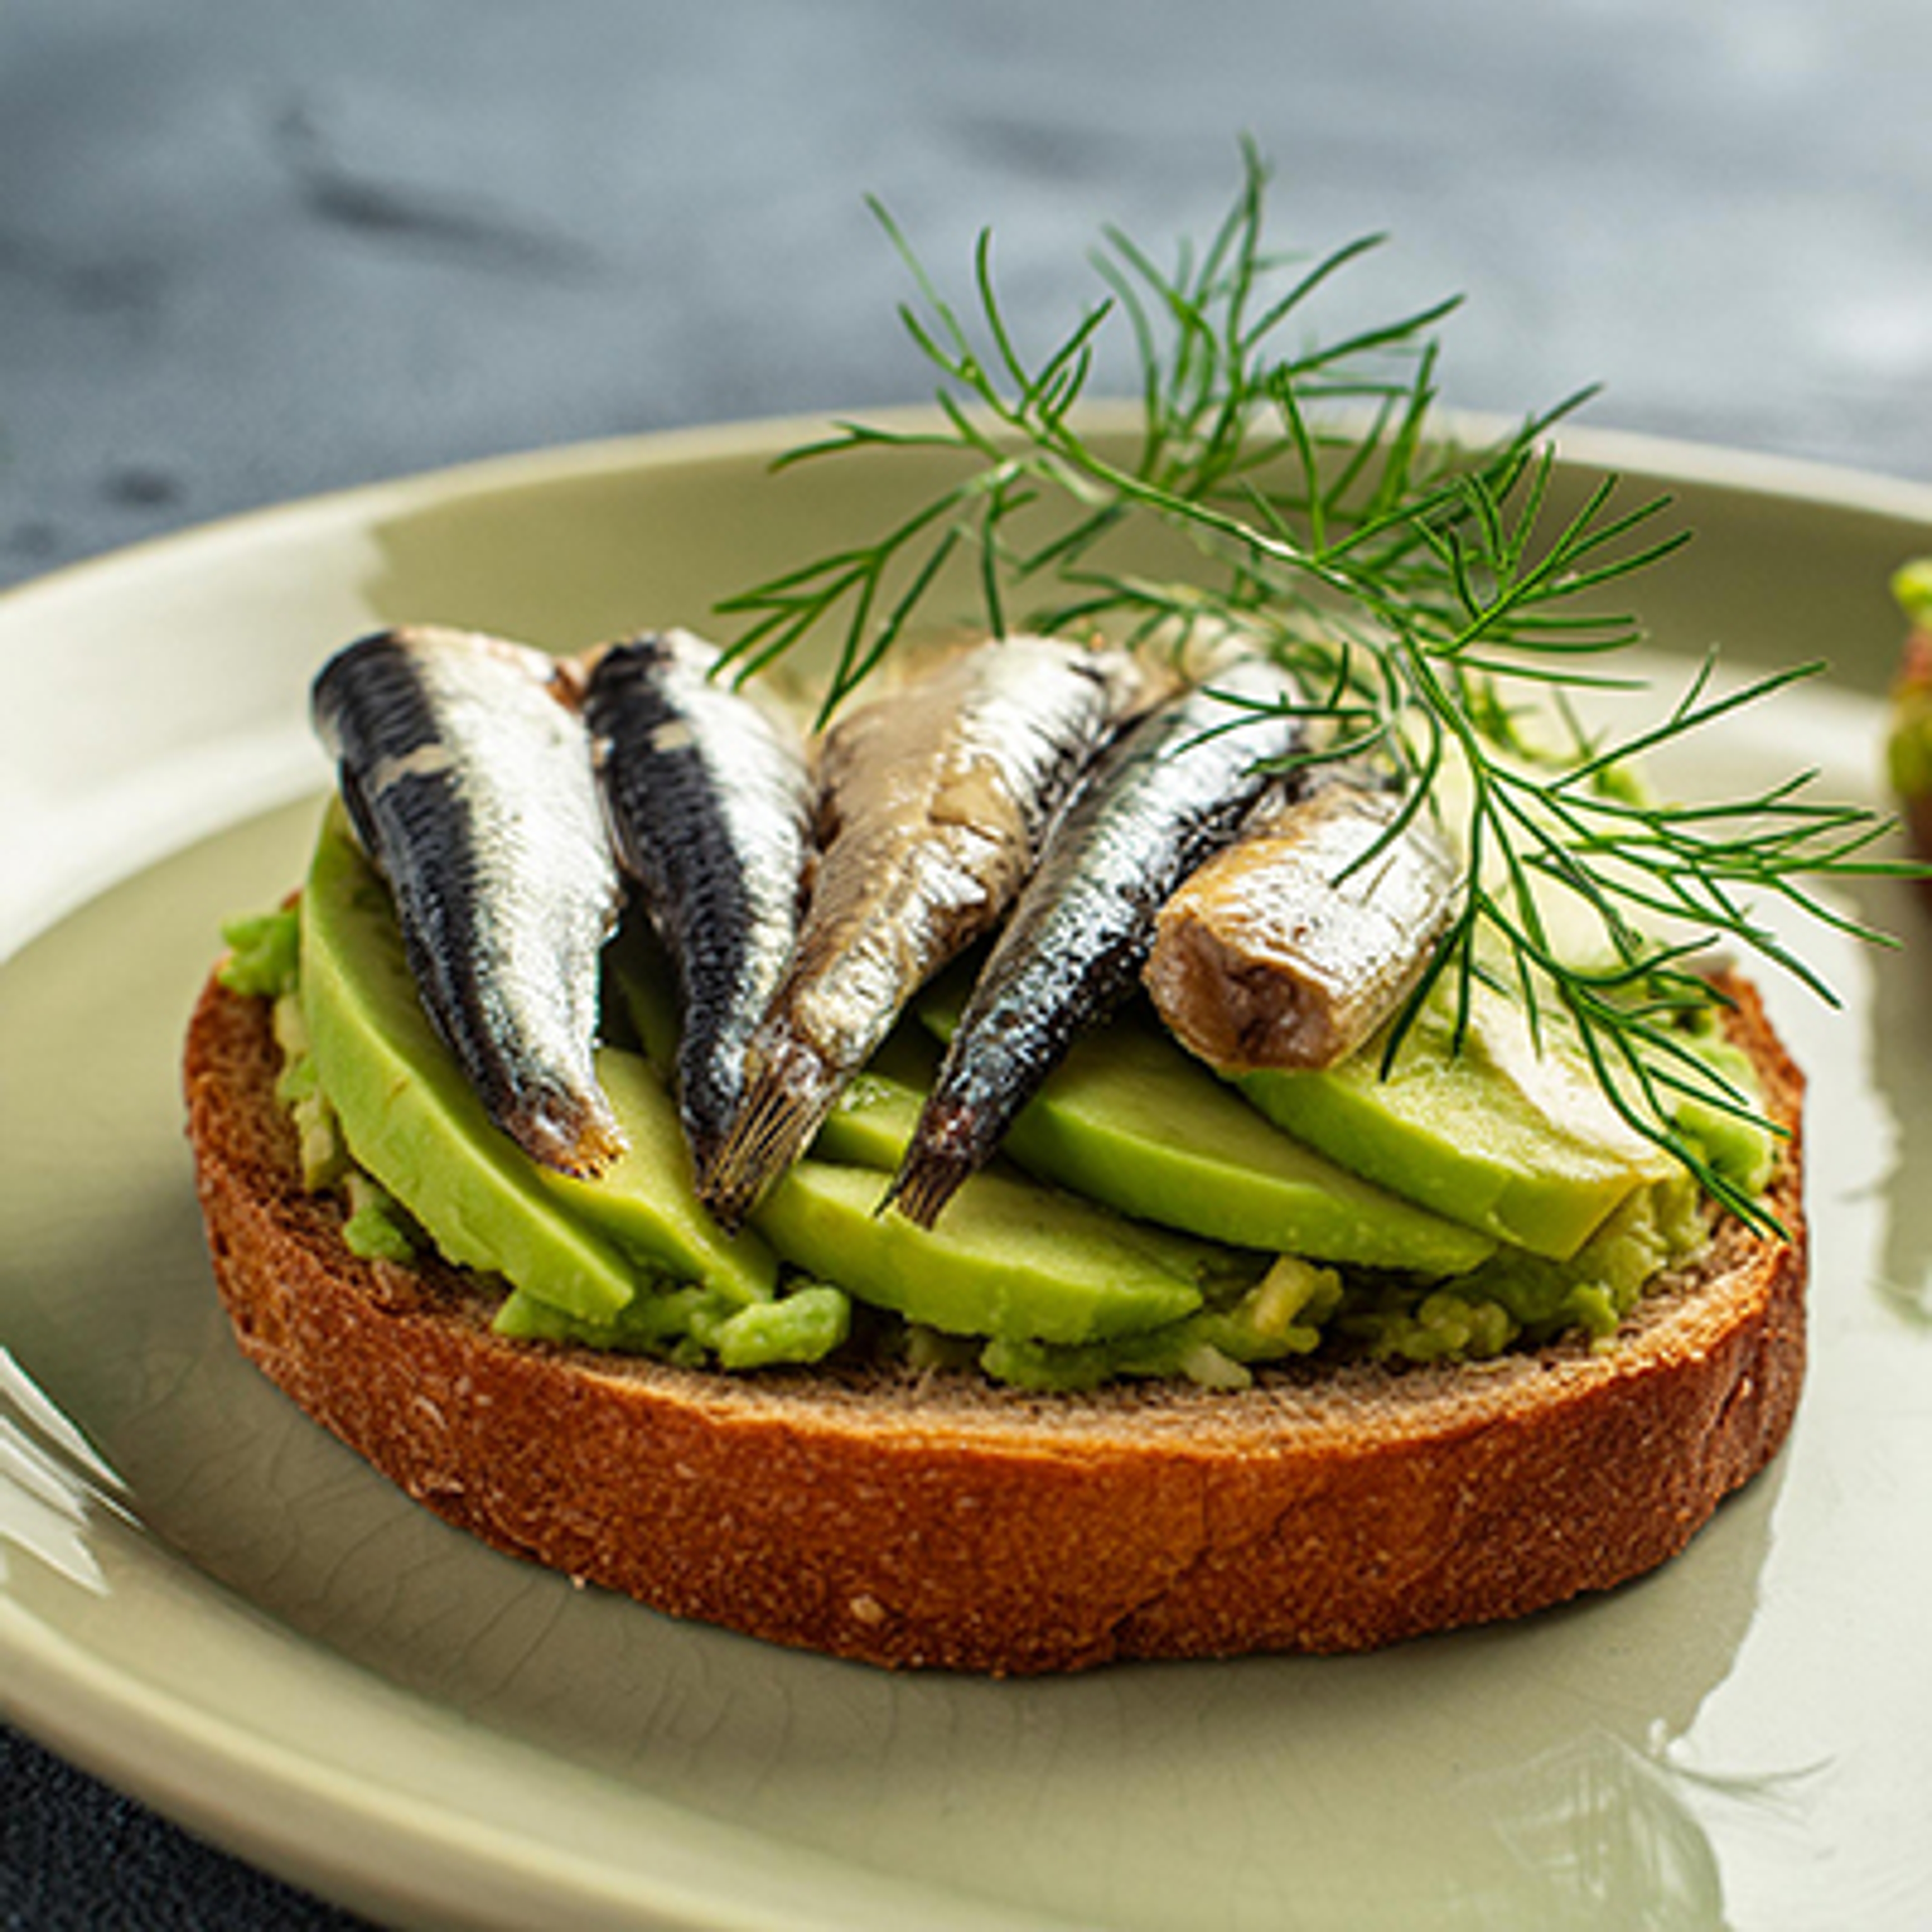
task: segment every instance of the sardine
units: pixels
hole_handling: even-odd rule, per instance
[[[796,939],[809,844],[813,789],[800,740],[751,699],[711,677],[717,651],[690,632],[673,630],[612,647],[596,657],[585,687],[584,709],[616,853],[670,956],[680,986],[683,1018],[676,1062],[680,1110],[700,1195],[740,1094],[746,1046],[784,974]]]
[[[1292,677],[1268,660],[1250,656],[1214,674],[1211,682],[1177,697],[1126,730],[1096,760],[1052,827],[1040,861],[971,992],[889,1199],[916,1223],[930,1227],[956,1190],[991,1156],[1013,1118],[1064,1056],[1079,1030],[1106,1016],[1130,993],[1150,946],[1158,908],[1178,883],[1236,831],[1257,799],[1275,782],[1272,770],[1302,748],[1304,730],[1292,711],[1300,695]]]
[[[1052,811],[1141,686],[1131,659],[1049,639],[1016,637],[991,642],[951,659],[916,682],[848,716],[826,736],[820,756],[820,853],[810,901],[793,964],[749,1044],[745,1100],[712,1172],[707,1203],[726,1226],[734,1226],[810,1141],[844,1086],[870,1057],[922,982],[995,922],[1030,871]]]
[[[1457,874],[1445,842],[1418,814],[1391,836],[1402,808],[1400,795],[1338,774],[1260,818],[1190,877],[1162,908],[1143,980],[1167,1028],[1208,1063],[1225,1070],[1327,1067],[1348,1056],[1394,1012],[1415,985],[1454,906]]]
[[[594,1175],[624,1150],[625,1138],[593,1071],[600,949],[616,916],[621,891],[592,771],[590,740],[554,660],[532,649],[476,633],[425,626],[380,633],[347,646],[325,665],[312,688],[311,711],[318,733],[338,763],[342,794],[361,840],[392,890],[411,969],[424,1006],[495,1123],[537,1161],[569,1175]]]

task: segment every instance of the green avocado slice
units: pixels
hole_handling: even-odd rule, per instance
[[[1553,1040],[1539,1054],[1516,1006],[1479,988],[1469,1030],[1458,1052],[1450,1049],[1450,1018],[1432,1007],[1424,1010],[1384,1076],[1382,1040],[1372,1040],[1349,1060],[1321,1072],[1262,1071],[1238,1076],[1239,1090],[1271,1120],[1356,1172],[1376,1178],[1419,1202],[1538,1255],[1568,1259],[1639,1184],[1663,1178],[1673,1170],[1670,1158],[1623,1127]]]
[[[728,1238],[700,1204],[691,1184],[688,1150],[674,1101],[651,1065],[635,1054],[606,1047],[596,1054],[599,1081],[628,1138],[629,1149],[595,1180],[577,1180],[538,1168],[536,1178],[571,1212],[615,1240],[628,1252],[678,1278],[720,1292],[740,1305],[770,1299],[776,1280],[777,1258],[754,1234]]]
[[[754,1214],[758,1229],[788,1259],[863,1300],[946,1332],[1018,1341],[1085,1342],[1143,1331],[1178,1319],[1202,1304],[1194,1244],[1130,1227],[1103,1208],[1021,1180],[982,1173],[960,1189],[936,1230],[926,1231],[896,1213],[879,1211],[885,1181],[879,1171],[808,1159],[794,1164]]]
[[[903,1158],[923,1103],[925,1088],[910,1085],[868,1068],[851,1081],[816,1136],[811,1152],[819,1160],[891,1173]]]
[[[1280,1130],[1148,1022],[1126,1016],[1079,1040],[1012,1126],[1002,1150],[1031,1173],[1143,1219],[1232,1245],[1442,1276],[1467,1271],[1494,1251],[1494,1238],[1364,1178]],[[920,1004],[920,1016],[941,1039],[950,1036],[964,989],[954,980]]]
[[[728,1242],[692,1197],[670,1102],[640,1058],[605,1049],[598,1068],[632,1150],[597,1182],[574,1181],[540,1168],[494,1127],[428,1018],[416,992],[386,888],[361,851],[338,806],[326,816],[302,900],[302,1000],[317,1072],[355,1160],[410,1210],[443,1254],[457,1263],[496,1271],[538,1299],[589,1321],[608,1321],[632,1299],[638,1270],[674,1273],[748,1302],[770,1296],[776,1259],[754,1235]]]

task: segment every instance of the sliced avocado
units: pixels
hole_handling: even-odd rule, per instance
[[[1238,1246],[1438,1276],[1464,1272],[1493,1251],[1494,1239],[1366,1180],[1280,1130],[1148,1021],[1125,1016],[1077,1043],[1010,1130],[1003,1150],[1031,1173],[1148,1220]],[[920,1016],[944,1039],[956,1023],[960,984],[949,980],[920,1005]]]
[[[1382,1041],[1372,1040],[1348,1061],[1319,1072],[1261,1071],[1238,1076],[1239,1089],[1271,1120],[1346,1166],[1448,1216],[1540,1255],[1568,1258],[1636,1185],[1670,1174],[1670,1160],[1612,1116],[1588,1077],[1551,1038],[1539,1053],[1517,1009],[1501,996],[1480,988],[1460,1051],[1451,1051],[1451,1022],[1446,1011],[1425,1010],[1384,1078]]]
[[[908,1022],[890,1034],[862,1072],[850,1083],[820,1128],[811,1151],[817,1159],[892,1172],[898,1166],[907,1150],[937,1069],[938,1055],[931,1041],[915,1023]]]
[[[638,1258],[747,1300],[769,1294],[776,1262],[755,1238],[728,1244],[690,1198],[682,1164],[662,1160],[666,1102],[634,1056],[608,1056],[614,1106],[633,1144],[633,1154],[599,1183],[571,1182],[539,1168],[494,1126],[420,1005],[386,888],[358,849],[339,806],[327,815],[302,902],[302,1001],[316,1067],[355,1160],[414,1215],[443,1255],[458,1263],[494,1270],[544,1301],[588,1320],[608,1320],[632,1299]]]
[[[595,1180],[577,1180],[537,1167],[536,1178],[573,1215],[607,1234],[634,1256],[674,1276],[717,1290],[740,1304],[770,1299],[776,1279],[776,1258],[755,1234],[728,1238],[700,1204],[691,1184],[688,1154],[674,1102],[652,1066],[638,1054],[606,1047],[596,1054],[598,1079],[628,1140],[628,1150]]]
[[[878,1211],[884,1184],[880,1172],[808,1159],[794,1164],[754,1214],[758,1228],[787,1259],[868,1300],[941,1330],[1020,1341],[1087,1342],[1144,1330],[1179,1318],[1202,1304],[1193,1244],[1160,1240],[1156,1232],[1133,1228],[1102,1208],[1022,1181],[982,1173],[960,1190],[936,1229],[924,1231],[897,1213]]]
[[[811,1150],[815,1159],[890,1173],[897,1167],[911,1138],[925,1096],[922,1090],[867,1069],[851,1081],[819,1130]]]

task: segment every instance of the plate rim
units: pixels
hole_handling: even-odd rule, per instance
[[[0,587],[0,620],[12,620],[17,603],[85,588],[95,575],[166,559],[176,551],[253,540],[314,524],[402,511],[423,498],[494,492],[639,469],[780,454],[844,424],[857,422],[908,430],[941,420],[932,404],[896,404],[870,409],[779,414],[623,434],[504,451],[252,506],[95,553]],[[1546,439],[1561,463],[1627,476],[1686,482],[1772,500],[1814,504],[1932,524],[1932,481],[1784,454],[1607,425],[1564,424]],[[1437,418],[1448,435],[1478,442],[1514,429],[1516,420],[1495,412],[1443,409]],[[1141,421],[1138,406],[1124,399],[1089,404],[1084,418],[1104,431],[1133,428]]]

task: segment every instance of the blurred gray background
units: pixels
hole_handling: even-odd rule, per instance
[[[1083,252],[1107,220],[1154,243],[1212,223],[1232,193],[1244,130],[1274,160],[1279,234],[1310,248],[1385,230],[1391,244],[1349,282],[1365,309],[1466,293],[1444,364],[1450,400],[1519,411],[1602,382],[1586,420],[1932,476],[1932,11],[1920,0],[1193,1],[956,0],[944,8],[869,0],[672,7],[622,0],[336,0],[326,8],[204,0],[14,0],[0,16],[0,578],[17,578],[130,540],[259,503],[502,450],[668,425],[920,398],[926,379],[893,318],[904,277],[862,201],[881,194],[936,268],[963,271],[976,229],[990,224],[1015,306],[1065,320],[1088,291]]]
[[[1585,422],[1932,478],[1932,8],[1918,0],[986,0],[640,4],[635,0],[12,0],[0,13],[0,583],[260,503],[514,448],[684,424],[921,400],[929,385],[894,319],[904,273],[862,205],[880,194],[936,269],[959,283],[977,230],[990,224],[1012,307],[1064,328],[1090,292],[1083,254],[1106,221],[1153,244],[1210,225],[1234,193],[1244,132],[1274,162],[1276,234],[1310,249],[1387,230],[1393,242],[1348,284],[1364,316],[1466,294],[1447,334],[1444,390],[1452,403],[1520,412],[1600,382]],[[14,1734],[0,1732],[0,1927],[328,1926],[347,1921],[202,1848]]]

